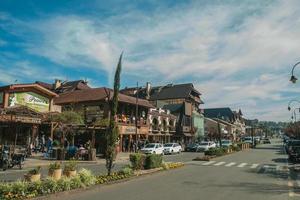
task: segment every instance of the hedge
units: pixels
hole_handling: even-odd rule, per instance
[[[150,169],[157,168],[162,166],[162,157],[161,155],[153,154],[147,155],[139,153],[133,153],[135,154],[130,154],[131,167],[136,170],[146,169]]]
[[[157,168],[162,166],[162,155],[152,154],[148,155],[147,154],[145,161],[144,168],[146,169],[150,169]]]
[[[221,156],[225,154],[226,154],[227,150],[227,148],[211,148],[203,153],[205,153],[205,155],[212,156]]]
[[[133,153],[135,154],[130,154],[129,158],[130,158],[131,165],[134,170],[139,170],[144,169],[144,165],[146,156],[145,154],[137,153]]]

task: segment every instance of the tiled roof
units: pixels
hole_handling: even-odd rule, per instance
[[[112,99],[113,97],[113,90],[103,87],[101,88],[96,88],[81,90],[77,90],[70,92],[66,92],[59,95],[60,96],[54,99],[54,104],[62,105],[65,104],[75,103],[84,102],[97,101],[104,100],[107,98]],[[136,104],[136,98],[126,95],[119,93],[119,101],[122,102],[132,104]],[[154,105],[150,104],[147,100],[142,99],[138,99],[138,105],[151,108]]]
[[[201,95],[198,91],[194,88],[192,83],[188,83],[186,84],[179,84],[175,85],[171,84],[165,86],[157,87],[153,88],[151,92],[150,100],[154,100],[173,99],[184,98],[188,98],[191,93],[191,92],[195,92],[196,94]]]
[[[226,107],[224,108],[214,108],[204,109],[204,116],[210,118],[219,118],[225,120],[230,121],[234,120],[234,116],[235,117],[233,112],[230,108]]]

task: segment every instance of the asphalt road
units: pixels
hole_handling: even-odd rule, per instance
[[[5,182],[9,182],[24,178],[24,174],[30,169],[24,169],[20,170],[16,168],[15,168],[4,171],[0,171],[0,181]],[[188,152],[182,152],[181,154],[169,155],[165,155],[163,159],[167,162],[173,161],[174,162],[185,162],[190,161],[197,156],[202,155],[204,155],[202,153]],[[103,164],[79,164],[78,166],[79,170],[81,168],[85,168],[91,170],[94,174],[98,175],[100,174],[104,174],[107,172],[106,169],[105,164],[101,163]],[[114,169],[112,170],[116,171],[120,170],[124,166],[129,164],[129,162],[123,161],[125,162],[120,162],[116,163]],[[41,171],[42,173],[42,177],[46,177],[47,176],[48,170],[46,166],[44,166]]]
[[[288,170],[288,166],[286,156],[282,150],[282,146],[279,142],[274,144],[263,145],[255,149],[236,153],[215,159],[211,162],[191,161],[186,158],[186,166],[179,169],[162,172],[147,176],[141,177],[122,183],[95,187],[89,190],[76,192],[70,192],[67,196],[68,200],[92,200],[96,199],[131,200],[147,200],[160,199],[167,200],[182,199],[197,200],[201,199],[224,200],[273,200],[300,199],[299,188],[299,178],[297,174]],[[66,196],[59,195],[48,199],[65,199]],[[178,159],[185,154],[178,156],[169,157],[166,159]],[[194,154],[186,154],[193,158]]]

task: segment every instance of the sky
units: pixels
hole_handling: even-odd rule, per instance
[[[112,86],[114,73],[120,54],[124,51],[121,87],[140,85],[144,85],[148,82],[155,86],[160,85],[192,82],[195,88],[199,90],[205,103],[201,108],[229,107],[234,110],[241,109],[245,118],[256,118],[260,120],[290,121],[292,115],[287,109],[288,102],[293,99],[300,99],[299,91],[300,83],[293,84],[289,82],[292,66],[300,60],[300,1],[296,0],[243,0],[199,0],[195,1],[183,0],[120,0],[116,1],[94,0],[28,0],[24,1],[14,0],[0,0],[0,85],[41,81],[52,83],[54,79],[69,80],[86,79],[92,87]],[[300,77],[300,67],[294,71]],[[297,104],[291,106],[297,108]]]

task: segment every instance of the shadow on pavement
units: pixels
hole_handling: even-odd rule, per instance
[[[276,158],[271,160],[276,163],[286,163],[287,161],[286,160],[288,159],[284,158]]]

